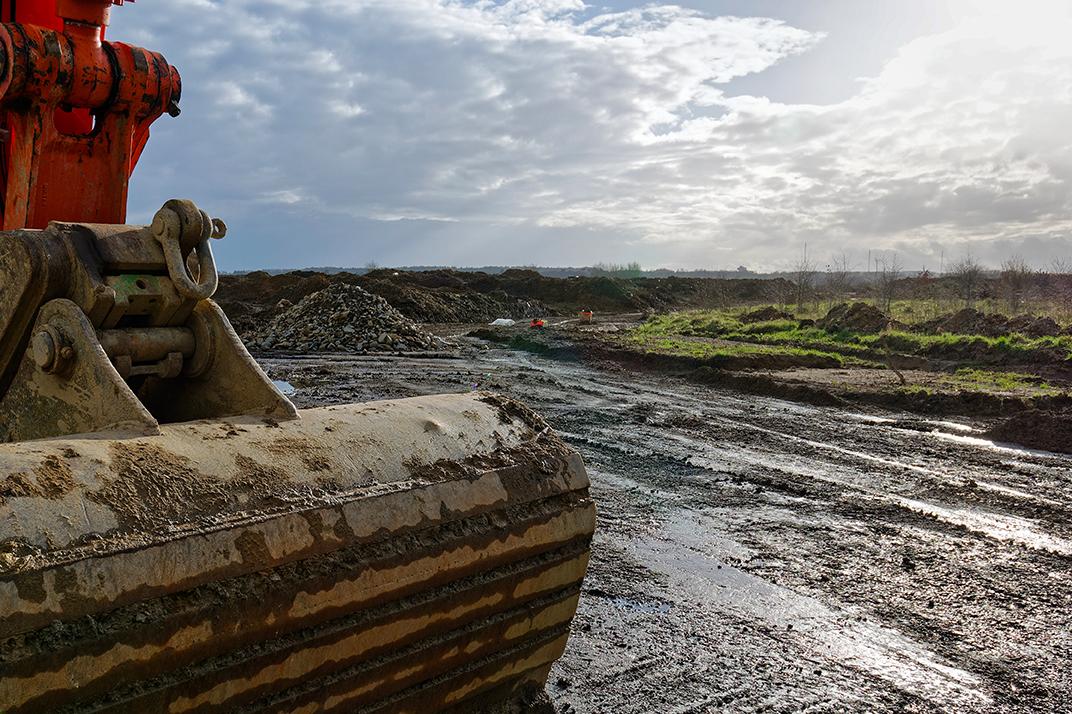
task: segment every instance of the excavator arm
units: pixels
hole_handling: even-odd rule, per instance
[[[3,149],[0,170],[3,194],[3,228],[43,228],[52,220],[104,223],[125,223],[128,179],[148,138],[150,126],[164,111],[177,116],[181,87],[180,75],[159,53],[103,40],[112,5],[121,5],[124,0],[3,0],[0,42]]]

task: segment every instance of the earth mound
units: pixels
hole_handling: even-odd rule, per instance
[[[848,331],[862,333],[879,333],[891,325],[891,319],[887,315],[869,304],[860,302],[839,304],[830,309],[826,316],[816,322],[816,326],[829,332]]]
[[[1072,453],[1072,412],[1061,412],[1037,410],[1029,410],[1016,415],[996,425],[987,432],[986,436],[994,440],[1018,444],[1031,448],[1061,453]]]
[[[794,319],[794,316],[784,311],[779,310],[772,306],[766,306],[743,314],[738,318],[741,323],[748,324],[780,320],[789,320]]]
[[[459,273],[444,270],[413,273],[378,269],[355,280],[367,290],[384,298],[406,316],[419,322],[430,323],[483,323],[500,318],[522,319],[553,314],[554,310],[540,300],[523,295],[510,295],[502,290],[479,291],[466,284]]]
[[[312,293],[338,283],[357,285],[385,299],[410,320],[426,323],[487,323],[498,318],[524,319],[554,315],[575,315],[584,308],[603,314],[707,308],[728,303],[759,304],[787,291],[789,283],[783,279],[754,279],[574,277],[566,278],[546,277],[533,270],[510,269],[497,274],[445,269],[418,271],[379,269],[360,275],[347,271],[327,273],[303,271],[272,275],[262,271],[222,276],[216,299],[240,334],[259,331],[284,310],[283,299],[293,304]]]
[[[397,352],[440,349],[446,344],[443,340],[426,332],[381,298],[355,285],[337,283],[303,298],[295,305],[285,308],[262,329],[244,337],[252,347],[267,350],[303,352],[333,352],[362,353],[370,351],[384,351]]]
[[[1029,315],[1022,315],[1010,318],[1000,314],[986,314],[972,308],[966,308],[918,325],[915,330],[931,334],[951,333],[956,334],[975,334],[991,337],[999,337],[1014,333],[1018,333],[1031,337],[1057,336],[1062,332],[1060,327],[1051,317],[1037,317]]]

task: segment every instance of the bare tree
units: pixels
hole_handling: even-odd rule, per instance
[[[828,293],[831,305],[844,301],[851,285],[852,264],[847,253],[843,252],[832,257],[827,273],[825,287]]]
[[[1051,263],[1048,285],[1050,299],[1067,308],[1072,305],[1072,259],[1060,258],[1055,258]]]
[[[1014,315],[1020,312],[1027,294],[1033,283],[1034,272],[1022,257],[1017,254],[1003,262],[1000,277],[1000,284],[1009,312]]]
[[[964,301],[965,307],[969,308],[973,307],[983,276],[983,269],[970,253],[949,267],[949,274],[956,285],[959,297]]]
[[[807,301],[813,296],[816,278],[816,268],[814,262],[808,257],[806,242],[801,255],[794,266],[793,273],[796,286],[796,301],[798,311],[803,309]]]
[[[897,254],[893,253],[881,257],[876,260],[878,269],[877,281],[878,295],[880,307],[885,313],[890,314],[892,309],[892,304],[896,296],[898,281],[902,278],[903,267]]]
[[[765,291],[769,299],[776,304],[784,311],[788,310],[797,292],[796,285],[789,280],[779,277],[769,281],[770,282]]]

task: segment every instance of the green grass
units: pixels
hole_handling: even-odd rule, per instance
[[[642,341],[680,336],[704,337],[782,347],[836,353],[844,355],[875,358],[889,352],[925,356],[963,356],[966,362],[979,353],[991,353],[1006,356],[1013,360],[1028,359],[1039,350],[1057,349],[1072,358],[1072,336],[1030,338],[1019,334],[996,337],[950,334],[929,335],[893,330],[875,334],[867,334],[845,331],[832,333],[813,327],[800,327],[796,320],[781,320],[744,324],[738,319],[739,311],[715,310],[711,311],[689,311],[653,316],[633,331],[633,337]]]
[[[928,397],[932,396],[936,393],[934,390],[918,385],[908,385],[904,386],[898,387],[897,392],[908,396],[917,397]]]
[[[923,322],[959,311],[965,307],[964,302],[958,299],[901,299],[893,301],[889,313],[893,319],[909,324]],[[1018,314],[1048,315],[1062,325],[1072,324],[1072,304],[1066,301],[1036,301],[1024,302]],[[799,318],[817,319],[823,317],[834,304],[826,299],[810,302],[801,309],[791,306],[786,307],[787,311],[795,314]],[[983,313],[1013,316],[1004,301],[996,298],[977,299],[971,307]],[[840,299],[836,302],[866,302],[877,306],[876,300],[865,296]]]
[[[832,361],[838,365],[844,364],[845,358],[840,354],[814,349],[783,345],[734,344],[714,343],[685,339],[678,335],[654,336],[635,331],[626,337],[627,342],[650,352],[703,359],[728,359],[758,357],[774,355],[784,355],[801,358],[814,358]]]
[[[1014,372],[995,371],[970,368],[961,368],[944,380],[952,387],[974,391],[1031,392],[1042,394],[1055,394],[1061,391],[1035,376]]]

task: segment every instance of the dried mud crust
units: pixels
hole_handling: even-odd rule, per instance
[[[655,711],[734,711],[959,712],[997,714],[1068,710],[1072,686],[1066,662],[1072,650],[1066,624],[1072,619],[1072,463],[1066,457],[991,447],[959,436],[981,434],[901,412],[811,406],[691,381],[688,368],[675,373],[598,358],[565,360],[493,347],[466,362],[270,360],[267,368],[306,379],[294,398],[301,404],[491,388],[534,407],[586,460],[599,519],[591,562],[566,654],[551,673],[549,693],[561,712],[639,714]]]
[[[508,398],[501,395],[489,392],[481,395],[480,400],[498,410],[500,423],[508,425],[513,423],[516,418],[535,432],[539,433],[545,431],[549,428],[547,422],[536,412],[519,401]]]
[[[500,449],[484,454],[475,455],[462,461],[444,459],[430,464],[410,463],[406,464],[412,478],[417,482],[434,483],[450,481],[472,480],[491,471],[523,475],[528,479],[539,481],[546,477],[560,473],[568,460],[568,450],[565,444],[551,433],[545,433],[515,449]]]
[[[225,481],[203,475],[189,459],[152,444],[130,444],[116,441],[111,447],[111,468],[103,473],[104,486],[86,494],[88,499],[112,510],[117,516],[121,531],[150,533],[170,525],[200,523],[207,525],[232,512],[276,507],[318,494],[317,489],[297,484],[288,484],[289,478],[284,470],[255,460],[243,454],[234,456],[235,477]]]
[[[113,510],[119,527],[106,533],[93,533],[60,552],[45,552],[14,537],[0,544],[0,575],[21,573],[120,548],[135,548],[165,533],[178,537],[217,527],[241,514],[259,519],[323,506],[337,498],[342,487],[325,471],[314,484],[292,482],[284,469],[236,453],[234,478],[222,480],[202,474],[189,459],[151,444],[113,443],[111,468],[102,475],[103,486],[86,494],[87,499]],[[504,425],[519,420],[534,431],[536,436],[513,448],[498,445],[460,461],[442,460],[434,463],[408,462],[404,464],[415,482],[436,483],[454,480],[469,481],[489,472],[500,472],[514,489],[541,492],[543,479],[573,467],[573,453],[533,411],[513,400],[489,393],[483,399],[498,409]],[[269,454],[300,454],[311,471],[318,472],[322,450],[300,438],[270,440],[263,446]]]
[[[53,500],[62,498],[76,487],[76,481],[68,464],[55,456],[49,456],[29,474],[20,472],[7,475],[0,484],[0,504],[8,497],[40,497]],[[76,453],[65,454],[65,458],[77,457]]]

